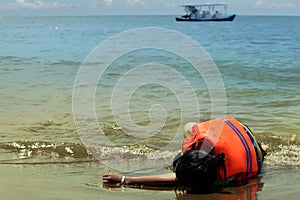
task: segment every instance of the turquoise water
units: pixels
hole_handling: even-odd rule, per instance
[[[63,163],[73,169],[72,163],[89,162],[96,162],[86,151],[76,130],[72,112],[72,92],[77,72],[87,56],[98,44],[123,31],[146,27],[156,27],[172,29],[187,35],[199,43],[208,53],[216,64],[223,80],[226,94],[226,116],[232,115],[248,125],[263,143],[269,144],[271,148],[269,157],[266,161],[267,166],[300,167],[299,155],[300,71],[300,30],[299,17],[238,16],[233,23],[177,23],[172,16],[92,16],[89,17],[0,17],[0,92],[1,96],[0,135],[0,158],[2,164],[12,165],[19,163],[26,165]],[[154,104],[161,104],[168,113],[164,128],[155,136],[141,139],[126,135],[115,122],[110,109],[110,95],[117,81],[126,71],[138,65],[155,62],[172,67],[189,80],[198,98],[200,109],[199,120],[207,119],[211,116],[210,97],[204,80],[195,73],[185,61],[172,54],[160,51],[141,50],[132,52],[117,59],[106,73],[96,92],[96,113],[99,118],[100,124],[107,136],[118,147],[110,147],[106,150],[111,153],[111,161],[124,153],[141,156],[154,162],[172,159],[176,152],[163,151],[159,152],[159,148],[169,143],[177,131],[181,119],[180,106],[171,90],[152,84],[142,87],[132,96],[130,105],[132,120],[143,127],[151,121],[148,110]],[[85,181],[93,174],[100,177],[108,168],[98,163],[79,167],[81,175]],[[101,178],[98,183],[87,184],[93,190],[101,184]],[[103,145],[96,150],[102,154],[106,149]],[[87,174],[82,173],[84,166],[89,169]],[[45,174],[51,174],[47,169],[52,167],[47,165]],[[138,77],[142,81],[148,74]],[[155,154],[147,155],[150,151]],[[158,75],[163,71],[156,71]],[[164,193],[163,198],[169,195]],[[105,191],[105,197],[109,196]]]

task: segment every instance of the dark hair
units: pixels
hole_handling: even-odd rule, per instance
[[[177,182],[179,186],[190,192],[195,191],[200,191],[198,192],[204,191],[213,187],[216,180],[217,180],[220,167],[223,167],[225,178],[226,176],[226,170],[225,163],[224,159],[225,155],[224,153],[220,153],[216,155],[213,155],[213,149],[209,154],[205,151],[201,150],[189,150],[182,155],[177,161],[175,166],[175,170]]]

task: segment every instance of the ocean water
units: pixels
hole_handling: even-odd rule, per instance
[[[146,40],[137,35],[136,42],[126,44],[126,38],[120,43],[113,43],[112,49],[101,49],[103,42],[125,31],[151,27],[168,29],[185,35],[203,47],[209,58],[213,60],[221,77],[220,81],[224,86],[225,97],[221,103],[226,110],[225,116],[234,116],[249,126],[261,142],[270,146],[269,154],[266,160],[265,173],[260,181],[264,182],[257,192],[257,199],[282,199],[275,196],[284,190],[277,187],[282,186],[290,180],[292,187],[285,187],[286,199],[294,199],[299,193],[298,168],[300,164],[299,154],[300,72],[300,30],[299,17],[259,16],[238,16],[234,22],[224,23],[180,23],[175,21],[173,16],[84,16],[79,17],[0,17],[0,24],[0,107],[0,152],[1,176],[11,177],[9,186],[20,185],[19,193],[3,189],[7,195],[15,199],[20,198],[25,191],[29,191],[26,200],[34,196],[44,198],[53,191],[60,191],[55,195],[55,199],[67,199],[72,194],[79,199],[107,198],[111,199],[118,198],[123,194],[121,190],[112,191],[102,188],[101,175],[108,171],[115,171],[120,168],[137,169],[141,172],[159,173],[168,171],[167,164],[163,168],[153,172],[156,167],[155,163],[169,163],[177,152],[169,149],[179,148],[178,143],[168,149],[164,149],[180,131],[180,125],[196,118],[183,114],[181,104],[188,104],[188,111],[199,120],[205,120],[213,115],[211,92],[204,77],[199,76],[191,64],[176,54],[159,49],[139,49],[125,53],[119,57],[114,57],[114,52],[123,46],[142,46]],[[95,114],[105,136],[113,145],[94,139],[92,134],[87,136],[78,130],[79,125],[73,115],[74,107],[73,93],[79,70],[84,62],[93,66],[100,66],[103,60],[111,56],[115,58],[98,82],[94,92]],[[127,189],[125,199],[130,199],[134,196],[142,197],[154,195],[158,199],[177,199],[172,190],[162,192]],[[136,136],[130,127],[120,124],[115,115],[129,110],[129,125],[138,126],[140,131]],[[177,78],[181,76],[190,83],[196,98],[195,106],[189,100],[187,90]],[[97,46],[108,55],[104,58],[89,64],[89,56]],[[254,188],[250,185],[242,188],[235,188],[232,193],[243,199],[250,199],[248,192]],[[171,40],[170,46],[191,54],[193,50],[178,40]],[[92,120],[89,115],[79,129],[89,133],[95,128],[90,126]],[[225,198],[221,195],[213,194],[202,198],[207,199]],[[130,81],[125,87],[120,81],[129,74]],[[86,136],[95,142],[88,147],[84,140]],[[128,105],[121,100],[129,93],[131,94]],[[279,184],[276,173],[285,174],[281,176],[284,181]],[[128,73],[140,66],[144,67],[135,74]],[[165,35],[157,35],[157,40],[165,41]],[[163,127],[151,126],[154,119]],[[181,101],[176,98],[182,95],[188,96]],[[170,87],[162,87],[161,83],[170,83]],[[162,65],[166,66],[174,70],[166,70]],[[78,195],[80,191],[90,194]],[[138,85],[147,79],[147,84]],[[120,157],[129,162],[120,162]],[[111,101],[114,93],[116,101]],[[116,90],[120,84],[122,90]],[[78,85],[83,88],[88,86]]]

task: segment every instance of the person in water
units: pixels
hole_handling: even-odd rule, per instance
[[[103,184],[134,185],[140,184],[146,186],[175,186],[184,190],[192,192],[209,190],[215,186],[224,186],[240,184],[246,184],[252,178],[260,174],[266,152],[264,150],[267,146],[262,146],[257,142],[250,129],[246,126],[238,121],[233,117],[214,119],[199,123],[187,124],[184,129],[188,132],[182,144],[182,153],[176,156],[173,162],[173,169],[174,173],[148,176],[126,177],[116,173],[103,174]]]

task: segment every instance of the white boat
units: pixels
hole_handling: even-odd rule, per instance
[[[185,14],[184,15],[180,17],[176,17],[176,21],[233,21],[236,16],[236,14],[227,14],[227,4],[193,4],[189,5],[182,5],[182,7],[184,7]]]

